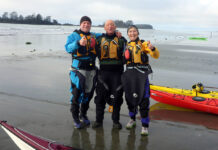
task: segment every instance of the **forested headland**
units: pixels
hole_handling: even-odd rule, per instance
[[[5,12],[1,15],[0,16],[0,23],[6,23],[23,24],[31,24],[48,25],[74,25],[72,24],[66,23],[62,24],[58,23],[59,22],[55,19],[52,19],[51,16],[48,16],[44,17],[40,14],[35,14],[35,13],[31,15],[24,16],[21,14],[19,14],[15,11],[14,11],[10,13],[9,12]],[[140,29],[153,29],[153,26],[149,24],[134,24],[133,21],[131,20],[124,21],[122,20],[115,20],[115,23],[118,28],[127,28],[131,25],[135,25]],[[100,25],[97,25],[97,27],[103,27],[104,25],[104,23]]]
[[[24,16],[20,14],[18,14],[18,13],[14,11],[10,13],[8,12],[4,12],[0,18],[0,23],[9,23],[26,24],[36,24],[53,25],[57,25],[59,24],[57,20],[56,19],[52,19],[51,16],[48,16],[44,17],[40,14],[35,14]]]

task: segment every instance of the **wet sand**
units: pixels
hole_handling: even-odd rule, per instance
[[[70,85],[69,80],[68,71],[71,61],[70,56],[63,51],[49,52],[42,53],[33,52],[28,55],[13,55],[0,58],[1,81],[0,88],[0,120],[8,120],[8,123],[34,134],[71,146],[87,150],[97,149],[114,150],[131,150],[135,149],[140,150],[172,149],[179,150],[193,150],[202,149],[213,150],[217,149],[217,139],[218,135],[217,126],[217,115],[207,114],[200,112],[184,110],[180,111],[170,109],[166,107],[159,109],[151,109],[151,120],[148,137],[141,137],[140,133],[141,127],[140,120],[137,120],[137,126],[135,130],[128,131],[124,128],[120,131],[112,130],[111,114],[105,111],[104,127],[95,130],[90,127],[82,130],[74,130],[71,114],[69,110],[69,100],[70,96],[69,89]],[[216,51],[217,49],[213,47],[205,47],[170,45],[158,45],[161,55],[159,60],[151,60],[154,73],[150,77],[151,83],[161,85],[190,89],[193,84],[200,82],[208,86],[218,86],[217,74],[218,66],[217,54],[207,54],[179,51],[179,49],[194,50],[203,50]],[[17,149],[15,145],[2,129],[0,129],[0,145],[1,149]],[[121,112],[121,122],[124,127],[129,119],[127,115],[128,111],[124,101]],[[88,114],[91,121],[95,121],[95,106],[92,100]],[[155,101],[151,100],[151,107],[155,105]],[[204,123],[210,121],[210,125]]]

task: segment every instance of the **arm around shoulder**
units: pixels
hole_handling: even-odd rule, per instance
[[[103,33],[98,33],[92,32],[90,33],[95,36],[97,38],[103,35],[101,34]]]
[[[127,39],[126,41],[125,37],[122,37],[118,39],[122,42],[119,42],[120,46],[124,52],[125,47],[126,49]]]

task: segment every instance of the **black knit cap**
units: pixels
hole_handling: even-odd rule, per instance
[[[131,28],[135,28],[137,31],[139,35],[139,32],[138,27],[134,25],[130,25],[127,30],[127,35],[128,33],[128,32]]]
[[[92,23],[91,19],[87,16],[82,16],[84,17],[81,17],[80,21],[80,25],[83,21],[87,21],[90,22],[91,25]]]

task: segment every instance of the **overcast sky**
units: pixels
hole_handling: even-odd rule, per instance
[[[66,23],[79,24],[80,16],[86,15],[90,16],[92,20],[94,25],[102,24],[105,20],[110,19],[117,19],[125,21],[130,20],[137,24],[150,24],[157,28],[162,27],[166,28],[177,27],[191,27],[214,28],[218,27],[218,0],[131,0],[133,1],[127,0],[68,0],[0,0],[0,16],[5,12],[10,12],[15,11],[19,14],[25,15],[37,14],[39,13],[43,16],[50,16],[54,19],[56,19],[61,23]]]

